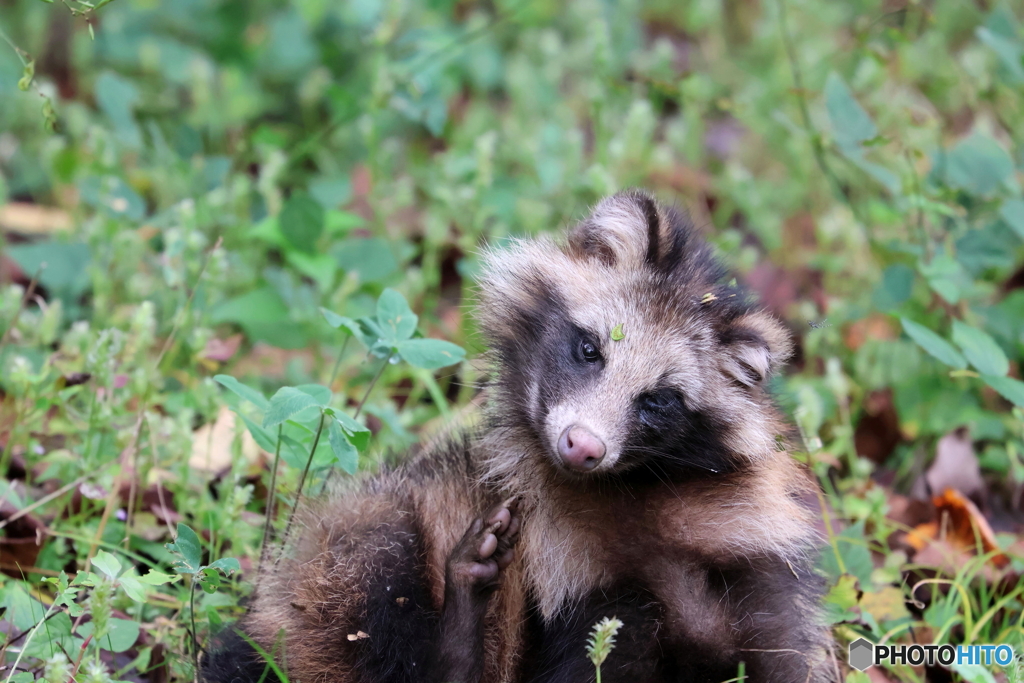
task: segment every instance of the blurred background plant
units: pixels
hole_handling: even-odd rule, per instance
[[[730,265],[793,330],[800,352],[776,390],[803,437],[794,450],[823,483],[823,556],[841,675],[848,681],[1020,681],[1020,667],[898,668],[847,673],[844,646],[861,635],[891,642],[1010,643],[1024,653],[1024,385],[1019,381],[1024,353],[1024,7],[1003,2],[765,0],[623,1],[299,0],[0,1],[0,591],[6,680],[191,680],[195,645],[240,614],[265,534],[281,533],[298,492],[394,458],[471,403],[486,372],[471,360],[482,350],[468,312],[479,246],[565,226],[607,192],[642,185],[687,208]]]

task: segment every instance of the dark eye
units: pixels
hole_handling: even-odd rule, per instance
[[[638,400],[638,407],[641,412],[663,414],[675,409],[681,403],[681,397],[679,393],[671,389],[660,389],[640,396]]]
[[[598,362],[601,358],[600,354],[593,343],[586,341],[580,343],[579,352],[584,361],[591,363]]]

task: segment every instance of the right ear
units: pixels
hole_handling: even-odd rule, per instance
[[[792,344],[789,333],[780,321],[764,311],[755,311],[743,315],[730,322],[727,327],[719,332],[719,340],[725,348],[725,354],[721,364],[721,369],[726,375],[744,385],[750,387],[762,384],[788,359],[792,352]]]

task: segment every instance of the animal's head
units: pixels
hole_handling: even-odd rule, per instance
[[[752,304],[742,290],[725,282],[726,275],[685,216],[662,206],[646,193],[630,190],[605,199],[559,243],[546,238],[519,241],[487,254],[481,283],[479,317],[497,363],[495,419],[532,443],[555,469],[571,477],[635,473],[674,478],[687,473],[726,472],[771,453],[775,447],[775,418],[763,384],[792,351],[787,331],[777,320]]]

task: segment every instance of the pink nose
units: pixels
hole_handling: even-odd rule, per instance
[[[579,472],[587,472],[595,468],[603,459],[606,450],[603,442],[589,431],[582,427],[574,425],[567,428],[561,435],[558,441],[558,453],[563,463],[567,468]]]

